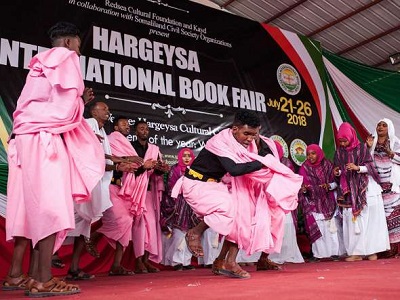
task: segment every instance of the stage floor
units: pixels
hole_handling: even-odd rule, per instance
[[[252,278],[244,280],[212,275],[211,269],[199,268],[195,270],[175,271],[165,270],[156,274],[137,274],[127,277],[112,277],[105,275],[98,275],[92,280],[79,282],[82,292],[73,296],[56,297],[52,299],[78,299],[93,300],[98,299],[105,300],[116,299],[120,300],[139,299],[183,299],[188,300],[201,299],[322,299],[381,300],[400,299],[400,259],[384,259],[376,261],[346,262],[322,262],[284,265],[282,271],[256,271],[254,266],[243,267],[252,274]],[[21,291],[11,292],[1,291],[0,299],[28,299]]]

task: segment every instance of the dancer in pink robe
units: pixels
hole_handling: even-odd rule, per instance
[[[113,206],[108,209],[103,213],[102,222],[102,226],[97,230],[96,234],[103,234],[107,239],[110,245],[115,249],[113,262],[109,274],[111,276],[121,276],[132,275],[133,272],[124,268],[121,264],[121,262],[124,251],[132,239],[133,215],[130,210],[132,203],[130,198],[125,198],[121,190],[132,188],[135,184],[135,176],[133,172],[136,171],[139,166],[143,165],[143,159],[137,156],[136,152],[126,137],[130,132],[130,126],[127,118],[120,116],[114,120],[114,131],[108,137],[111,149],[112,156],[123,158],[125,162],[117,164],[117,167],[113,174],[113,178],[109,186],[110,196]],[[121,169],[122,164],[130,169]],[[94,237],[95,241],[98,238]]]
[[[71,262],[66,279],[69,280],[86,280],[94,278],[94,276],[83,271],[79,266],[82,251],[86,248],[87,252],[94,257],[98,258],[100,255],[95,247],[96,237],[96,231],[91,231],[92,224],[102,218],[105,211],[113,206],[110,196],[110,185],[114,170],[125,171],[132,171],[131,166],[125,162],[122,158],[111,155],[111,148],[104,127],[109,118],[110,114],[108,106],[105,102],[97,101],[90,104],[89,111],[92,118],[85,119],[99,140],[96,142],[101,144],[104,152],[103,157],[106,162],[104,175],[92,191],[91,196],[91,201],[74,205],[75,211],[75,229],[68,233],[68,237],[74,237],[74,244]]]
[[[187,171],[182,180],[178,181],[173,190],[173,196],[177,195],[181,190],[186,200],[193,209],[203,220],[195,227],[189,230],[187,234],[188,246],[196,256],[202,256],[201,236],[205,229],[210,227],[221,235],[225,235],[230,244],[226,258],[217,261],[217,265],[213,265],[213,271],[237,278],[249,278],[250,274],[242,269],[236,262],[236,258],[239,248],[244,250],[248,255],[258,251],[279,251],[281,246],[283,234],[283,218],[285,213],[289,212],[297,207],[297,193],[301,185],[302,179],[281,163],[273,155],[270,147],[270,154],[265,155],[259,155],[254,139],[259,133],[260,121],[255,113],[241,109],[236,115],[231,129],[225,129],[210,139]],[[221,183],[221,179],[228,172],[232,177],[232,187],[230,193],[225,184]],[[276,152],[275,146],[270,142],[271,147]],[[283,191],[282,185],[286,187]]]
[[[132,235],[134,252],[136,257],[135,266],[135,273],[149,273],[159,272],[159,269],[152,265],[149,260],[160,264],[162,257],[162,242],[160,222],[160,205],[162,194],[164,187],[163,174],[169,171],[169,167],[163,162],[158,146],[148,143],[149,129],[145,120],[138,120],[135,124],[135,133],[138,139],[131,144],[138,155],[143,158],[144,164],[136,172],[136,183],[134,189],[130,195],[136,201],[132,202],[131,210],[135,215]]]
[[[30,71],[13,116],[13,132],[10,139],[8,156],[9,166],[6,239],[15,241],[14,253],[9,273],[2,287],[26,289],[29,296],[52,296],[79,293],[79,286],[69,285],[59,279],[51,277],[51,254],[60,247],[68,230],[74,229],[73,201],[80,202],[88,200],[92,189],[104,174],[104,165],[103,152],[94,134],[82,117],[84,104],[81,97],[85,91],[79,64],[80,46],[79,32],[74,24],[59,22],[48,31],[54,48],[36,55],[29,64]],[[22,261],[25,248],[30,240],[35,250],[31,264],[31,276],[33,280],[21,284],[21,279],[26,278],[22,273]]]

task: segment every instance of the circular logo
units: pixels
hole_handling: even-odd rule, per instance
[[[301,88],[301,80],[299,74],[295,68],[288,64],[282,64],[278,67],[277,72],[277,79],[279,84],[283,91],[290,95],[297,95]]]
[[[277,135],[272,135],[270,138],[275,141],[279,143],[282,146],[283,150],[283,155],[284,157],[288,157],[289,154],[288,147],[287,143],[285,141],[281,136]]]
[[[303,140],[299,139],[295,139],[291,142],[290,147],[290,152],[292,160],[299,166],[301,166],[306,159],[306,150],[307,146]]]

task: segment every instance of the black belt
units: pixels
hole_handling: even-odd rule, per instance
[[[186,169],[185,173],[185,177],[195,180],[197,180],[205,182],[219,182],[220,180],[210,177],[199,172],[189,168],[190,169]]]

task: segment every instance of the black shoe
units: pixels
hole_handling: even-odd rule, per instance
[[[340,257],[338,255],[335,255],[331,256],[332,261],[340,261]]]
[[[184,270],[184,266],[181,264],[177,264],[179,265],[176,265],[172,268],[176,271],[183,271]]]
[[[192,265],[186,265],[188,266],[183,266],[183,270],[195,270],[195,267]]]
[[[315,262],[320,262],[320,259],[313,256],[309,258],[308,261],[308,262],[312,262],[310,263]]]

